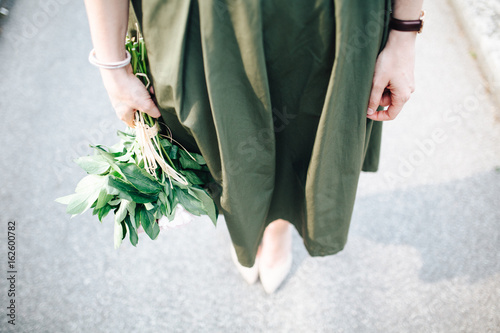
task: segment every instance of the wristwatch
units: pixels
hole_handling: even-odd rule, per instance
[[[421,33],[423,29],[425,16],[425,11],[422,11],[420,16],[418,20],[401,20],[394,18],[391,13],[391,15],[389,24],[389,28],[394,30],[403,31],[416,31],[419,33]]]

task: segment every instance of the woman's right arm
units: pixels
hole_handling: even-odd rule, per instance
[[[409,99],[415,88],[414,79],[415,44],[417,32],[413,31],[404,31],[390,30],[387,44],[377,58],[367,113],[367,117],[373,120],[379,121],[392,120],[399,114],[405,104]],[[423,0],[393,0],[393,16],[398,19],[403,20],[418,20],[422,9]],[[379,105],[388,107],[387,111],[375,111]]]
[[[85,0],[85,4],[87,12],[92,40],[94,46],[96,58],[101,62],[115,62],[124,60],[126,56],[125,47],[125,37],[127,33],[129,0]],[[144,112],[155,118],[160,117],[160,113],[149,93],[141,81],[134,76],[130,65],[117,69],[106,69],[100,68],[101,75],[112,104],[119,118],[132,128],[133,126],[134,114],[137,109]]]

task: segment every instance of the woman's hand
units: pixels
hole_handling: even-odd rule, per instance
[[[385,47],[379,55],[376,62],[370,97],[368,106],[367,117],[377,121],[391,120],[395,119],[402,109],[404,105],[409,99],[415,88],[414,83],[414,74],[415,44],[416,32],[404,32],[391,30],[388,41]],[[375,111],[380,106],[389,107],[384,111]]]
[[[125,0],[85,0],[91,34],[96,58],[105,63],[111,62],[115,62],[123,60],[125,55],[125,49],[124,42],[127,29],[129,14],[129,1]],[[133,74],[131,64],[125,67],[117,69],[100,69],[104,84],[110,98],[112,104],[119,118],[129,126],[134,128],[134,115],[136,109],[144,112],[155,118],[160,116],[160,112],[153,101],[149,93],[141,81]]]
[[[131,66],[130,65],[119,69],[101,69],[101,73],[105,87],[107,91],[113,107],[119,119],[123,121],[130,127],[134,127],[134,116],[136,109],[144,112],[155,118],[159,117],[161,114],[151,97],[150,93],[139,79],[133,74]],[[153,92],[151,88],[151,93]]]

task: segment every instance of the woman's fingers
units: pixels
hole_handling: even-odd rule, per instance
[[[152,98],[150,92],[153,88],[147,89],[143,84],[132,72],[130,66],[121,70],[110,70],[102,71],[103,80],[109,96],[118,118],[124,122],[130,127],[134,127],[135,112],[138,110],[146,113],[155,119],[162,115]]]
[[[113,107],[117,115],[117,117],[129,126],[129,127],[133,128],[134,126],[134,122],[135,110],[131,107],[130,107],[128,103],[117,100],[115,104],[112,97],[112,101]]]
[[[391,105],[391,94],[390,90],[386,89],[385,89],[379,104],[380,106],[387,107]]]
[[[390,87],[388,90],[388,94],[384,93],[385,97],[382,97],[380,105],[385,106],[389,106],[387,110],[375,112],[374,114],[366,116],[373,120],[379,121],[383,121],[392,120],[396,118],[401,111],[405,103],[409,100],[410,96],[410,89],[407,93],[403,93],[400,91],[404,91],[404,88],[400,88],[396,86],[397,87]]]
[[[133,110],[138,110],[146,113],[152,117],[157,118],[161,116],[161,114],[151,97],[150,93],[144,88],[146,87],[142,87],[135,93],[132,106]]]
[[[139,109],[154,118],[157,118],[161,116],[161,114],[159,110],[151,98],[148,99],[150,100],[144,101],[144,105],[142,109]]]
[[[131,111],[124,113],[122,117],[120,119],[128,125],[126,126],[130,126],[128,127],[134,128],[135,126],[134,119],[135,111],[129,112]]]
[[[368,116],[370,119],[378,121],[384,121],[391,120],[395,119],[402,109],[404,104],[396,100],[395,100],[388,106],[390,107],[386,110],[378,111],[373,114]]]
[[[156,118],[160,117],[161,113],[160,112],[149,95],[145,96],[140,96],[128,101],[121,101],[113,105],[118,117],[118,118],[124,122],[130,127],[134,128],[134,124],[135,112],[138,110],[146,113],[152,117]]]
[[[373,84],[367,112],[367,117],[373,120],[379,121],[394,120],[401,111],[404,105],[410,98],[410,96],[414,89],[411,85],[405,85],[404,81],[401,81],[395,84],[389,84],[383,89],[380,88],[381,84]],[[388,110],[376,111],[379,106],[388,107]]]
[[[376,114],[377,111],[376,111],[381,102],[382,96],[387,83],[380,80],[379,81],[376,74],[375,74],[373,82],[368,106],[367,115],[370,116],[374,114]]]

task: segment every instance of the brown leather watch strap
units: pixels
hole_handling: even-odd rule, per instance
[[[419,19],[415,20],[400,20],[395,18],[391,16],[389,24],[389,28],[394,30],[403,31],[416,31],[420,33],[422,32],[424,21],[425,12],[423,10],[422,13]]]

